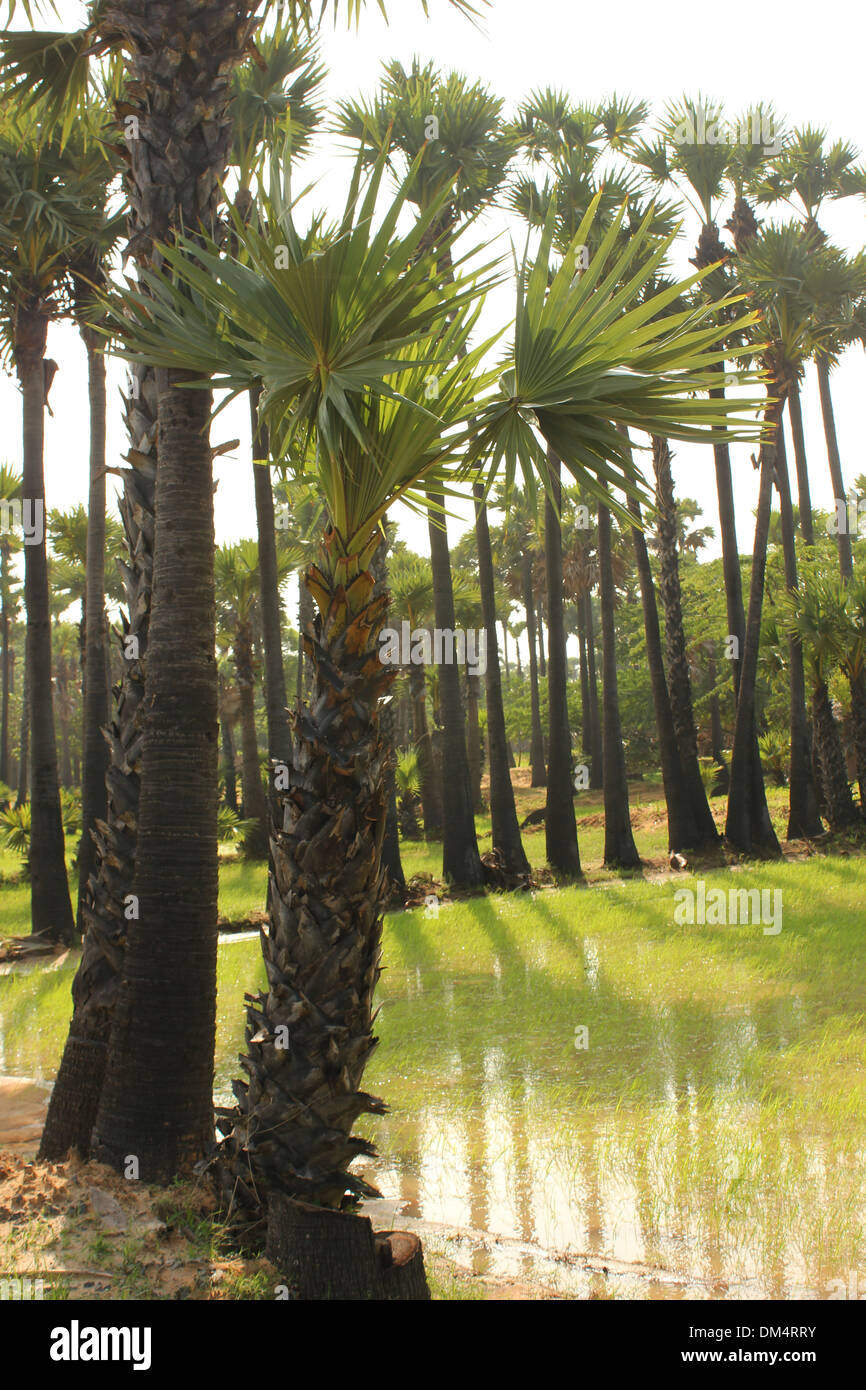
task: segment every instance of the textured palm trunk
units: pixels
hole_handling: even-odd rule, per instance
[[[536,626],[538,645],[538,654],[539,674],[541,678],[546,678],[547,674],[547,662],[545,652],[543,613],[542,602],[540,596],[537,603],[537,626]]]
[[[598,509],[598,552],[603,651],[603,773],[605,820],[604,865],[613,868],[638,868],[641,862],[633,837],[630,819],[627,773],[619,707],[615,629],[615,597],[611,550],[611,522],[609,510],[601,504]]]
[[[9,612],[8,592],[9,584],[9,554],[7,544],[0,537],[0,593],[2,597],[0,611],[0,782],[8,786],[10,781],[9,740],[9,720],[11,685],[11,624]]]
[[[27,665],[31,771],[31,832],[29,861],[31,884],[31,932],[45,932],[57,941],[72,942],[75,933],[65,858],[65,846],[60,805],[52,687],[51,626],[44,526],[39,543],[24,544]],[[37,309],[18,308],[15,324],[15,355],[23,400],[23,466],[22,497],[33,507],[33,516],[45,515],[43,460],[44,436],[44,356],[47,332],[47,318]]]
[[[567,697],[567,663],[563,595],[562,541],[559,511],[561,500],[561,467],[559,459],[548,453],[551,494],[545,494],[545,576],[547,596],[549,653],[548,668],[548,714],[549,750],[545,826],[547,861],[556,874],[566,878],[580,877],[581,869],[574,805],[573,763]]]
[[[690,675],[683,620],[677,539],[677,517],[671,468],[671,455],[667,440],[655,435],[651,438],[658,513],[659,569],[659,586],[665,617],[665,641],[670,704],[683,772],[701,845],[714,845],[719,837],[700,772]]]
[[[648,665],[650,676],[668,823],[668,849],[672,851],[696,847],[701,842],[680,760],[664,668],[659,620],[654,586],[646,540],[641,524],[640,506],[635,499],[630,499],[629,506],[638,524],[631,529],[640,585]]]
[[[501,856],[504,869],[511,874],[529,874],[529,865],[523,848],[509,768],[509,753],[502,693],[496,625],[494,570],[487,512],[483,499],[483,487],[475,485],[475,526],[479,565],[479,583],[486,640],[486,660],[485,681],[490,772],[490,805],[492,829],[492,849]],[[506,680],[508,675],[506,630],[503,624],[503,647],[506,660]]]
[[[596,660],[595,635],[591,592],[587,591],[584,598],[586,621],[586,637],[591,718],[591,733],[592,743],[590,777],[590,789],[597,790],[603,786],[603,733],[599,699]]]
[[[261,773],[255,719],[255,681],[253,657],[253,637],[251,624],[247,622],[239,625],[234,646],[234,656],[239,695],[243,801],[243,816],[256,821],[256,828],[251,830],[244,842],[245,851],[250,857],[267,858],[269,841],[269,814],[266,794]]]
[[[532,558],[530,552],[525,552],[522,557],[523,598],[527,621],[526,628],[528,640],[531,712],[531,742],[530,746],[531,784],[533,788],[546,786],[547,780],[544,753],[544,743],[540,716],[535,609],[532,585]]]
[[[781,417],[781,403],[777,402],[767,410],[766,422],[772,432],[769,440],[762,445],[758,499],[748,615],[742,657],[730,775],[730,784],[725,833],[731,845],[744,854],[760,853],[778,857],[781,852],[769,814],[757,748],[756,690],[772,491],[776,460],[774,434]]]
[[[847,502],[836,430],[830,383],[830,370],[826,357],[818,356],[816,360],[824,431],[835,506],[841,509],[841,516],[847,519]],[[844,580],[853,579],[853,557],[851,541],[846,524],[836,528],[836,537],[841,575]]]
[[[314,608],[311,598],[302,582],[299,589],[298,613],[299,617],[299,641],[296,698],[298,705],[309,697],[311,682],[311,673],[308,662],[305,658],[304,643],[304,638],[308,633],[314,618]]]
[[[583,595],[579,595],[576,604],[581,694],[581,708],[582,724],[581,749],[584,757],[590,756],[592,745],[591,714],[587,662],[586,628]]]
[[[143,700],[152,585],[156,464],[155,455],[157,400],[155,371],[138,367],[133,371],[134,391],[125,401],[126,424],[133,445],[124,474],[120,508],[129,560],[122,565],[127,613],[120,636],[121,680],[115,691],[114,715],[108,734],[111,758],[106,778],[108,807],[106,821],[98,821],[95,829],[96,861],[82,909],[85,927],[81,961],[73,981],[73,1015],[48,1110],[39,1156],[50,1161],[61,1159],[74,1148],[87,1158],[102,1092],[113,1013],[121,979],[127,929],[128,898],[134,878],[140,788],[141,742],[140,710]]]
[[[220,731],[222,758],[222,775],[224,783],[224,791],[223,804],[237,814],[239,809],[235,763],[235,751],[233,733],[230,719],[224,710],[220,719]]]
[[[16,805],[17,810],[29,800],[30,784],[29,745],[30,718],[29,703],[29,689],[28,666],[25,646],[24,675],[22,685],[22,705],[19,736],[19,748]]]
[[[711,727],[711,751],[713,757],[720,767],[724,767],[724,753],[721,708],[717,687],[717,673],[716,660],[714,651],[710,650],[708,657],[708,680],[710,693]]]
[[[265,688],[269,757],[273,760],[283,762],[288,755],[290,740],[288,704],[282,648],[281,600],[279,591],[274,502],[269,463],[253,463],[253,475],[257,525],[259,581],[265,672]],[[250,389],[249,398],[254,458],[269,460],[268,430],[258,422],[258,389]]]
[[[806,708],[804,661],[801,643],[793,638],[789,640],[790,776],[788,839],[812,837],[822,833],[823,828],[819,813],[811,766],[811,747]],[[798,588],[793,511],[783,430],[780,423],[777,431],[776,450],[776,481],[779,497],[786,587],[790,593]]]
[[[218,733],[213,572],[213,470],[208,435],[210,393],[182,388],[182,376],[158,372],[158,454],[153,588],[144,710],[134,896],[138,916],[129,918],[123,982],[114,1012],[106,1075],[94,1135],[94,1151],[118,1169],[135,1154],[141,1178],[162,1181],[190,1168],[212,1139],[212,1096],[216,982]],[[256,27],[249,0],[185,0],[170,7],[143,0],[119,0],[99,18],[125,38],[127,108],[134,107],[137,138],[128,140],[131,251],[141,264],[160,271],[153,245],[179,229],[217,231],[216,218],[231,140],[229,109],[232,75]]]
[[[822,680],[817,684],[812,696],[812,708],[819,758],[824,786],[826,813],[831,830],[842,831],[858,823],[861,817],[852,795],[839,736],[838,726],[833,714],[826,681]]]
[[[376,542],[373,537],[365,554],[343,557],[329,534],[319,562],[306,576],[319,612],[306,644],[315,679],[310,707],[296,713],[286,788],[279,789],[281,813],[272,834],[274,869],[269,888],[269,926],[262,939],[269,991],[248,1000],[246,1082],[235,1082],[236,1109],[221,1113],[220,1127],[226,1137],[218,1170],[228,1205],[259,1211],[263,1199],[278,1195],[337,1210],[347,1197],[371,1195],[370,1186],[348,1168],[355,1156],[375,1154],[372,1143],[351,1134],[359,1115],[384,1113],[384,1104],[360,1089],[363,1072],[377,1041],[373,1032],[373,996],[380,969],[387,750],[381,737],[380,710],[396,672],[379,660],[379,635],[387,616],[388,594],[377,593],[369,565]]]
[[[191,1167],[213,1138],[212,1098],[216,995],[218,727],[215,639],[213,483],[208,428],[211,399],[208,391],[183,389],[181,375],[159,373],[159,458],[156,487],[156,531],[144,714],[135,885],[137,916],[130,920],[121,989],[114,1011],[107,1070],[94,1135],[94,1149],[98,1157],[121,1170],[130,1154],[138,1157],[141,1178],[162,1182]]]
[[[484,874],[478,849],[473,809],[472,785],[467,750],[465,717],[461,692],[460,670],[456,663],[443,662],[438,670],[439,692],[443,737],[443,753],[447,774],[442,780],[443,818],[443,877],[459,888],[483,887]],[[430,511],[428,528],[430,536],[435,622],[441,633],[456,633],[456,621],[447,533],[439,520],[442,512]],[[430,493],[430,501],[441,506],[443,499],[440,494]]]
[[[82,936],[86,928],[84,909],[88,882],[96,863],[96,847],[92,832],[107,813],[106,775],[109,761],[108,744],[104,733],[109,715],[105,675],[106,658],[104,613],[105,597],[106,478],[105,471],[106,399],[105,359],[98,350],[98,339],[91,329],[82,329],[82,335],[87,346],[90,420],[90,463],[87,537],[83,722],[82,833],[78,851],[79,884],[77,914],[77,929]]]
[[[802,535],[805,542],[811,546],[814,542],[814,530],[801,404],[799,382],[793,381],[790,385],[787,398],[795,460],[798,488],[799,522]]]
[[[477,674],[467,671],[466,682],[467,755],[468,759],[473,802],[473,810],[477,814],[483,811],[484,807],[481,784],[482,780],[482,751],[479,712],[479,699],[480,679]]]
[[[505,668],[505,676],[506,686],[510,681],[510,665],[508,649],[508,630],[506,621],[503,620],[501,624],[502,628],[502,645],[503,657]],[[491,568],[492,566],[492,553],[491,555]],[[489,527],[488,529],[488,540],[489,538]]]

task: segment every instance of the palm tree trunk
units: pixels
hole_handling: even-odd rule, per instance
[[[253,463],[253,472],[257,525],[259,573],[265,674],[265,689],[269,759],[284,763],[289,753],[290,737],[287,694],[282,649],[282,610],[279,590],[273,493],[269,463]],[[259,423],[258,410],[259,388],[250,388],[249,397],[254,459],[269,460],[269,444],[267,428]]]
[[[654,586],[646,540],[642,527],[639,503],[631,497],[629,507],[638,523],[631,529],[640,584],[646,644],[668,821],[668,847],[671,852],[695,847],[701,842],[681,764],[665,674],[659,620]]]
[[[855,673],[848,673],[851,696],[851,710],[854,734],[858,783],[861,812],[866,816],[866,680],[863,669],[859,668]]]
[[[222,758],[222,774],[225,787],[223,800],[223,804],[237,814],[238,810],[237,784],[235,766],[235,753],[231,722],[227,715],[223,712],[220,722],[220,727]]]
[[[183,389],[181,374],[159,372],[159,461],[156,484],[156,530],[146,687],[135,885],[138,917],[130,921],[121,989],[112,1028],[107,1071],[94,1134],[94,1150],[101,1159],[122,1170],[127,1155],[136,1155],[142,1180],[163,1181],[192,1166],[211,1141],[218,890],[217,847],[218,713],[215,641],[213,478],[209,437],[210,391]]]
[[[814,529],[801,405],[799,382],[795,380],[790,383],[787,397],[798,485],[799,520],[801,533],[806,544],[810,545],[814,544]]]
[[[665,616],[665,638],[670,702],[684,778],[689,792],[695,825],[700,837],[700,844],[709,846],[717,843],[719,837],[700,772],[689,666],[683,622],[677,541],[677,517],[671,468],[671,453],[666,439],[652,435],[652,452],[658,513],[659,585]]]
[[[427,716],[426,674],[423,662],[412,662],[409,673],[410,696],[412,708],[414,740],[419,753],[420,771],[420,791],[423,814],[425,839],[437,839],[441,835],[442,823],[442,810],[441,791],[434,763],[434,754]]]
[[[467,751],[465,718],[460,686],[460,671],[456,663],[443,662],[438,671],[445,765],[448,773],[443,779],[443,876],[456,886],[464,888],[481,887],[485,881],[476,838],[471,780]],[[432,507],[428,515],[436,625],[442,633],[457,632],[448,541],[440,510],[443,500],[440,494],[428,493]]]
[[[591,713],[587,664],[587,650],[584,597],[581,593],[576,602],[581,692],[581,706],[582,728],[581,750],[584,757],[590,756],[592,747]]]
[[[380,724],[383,742],[388,754],[385,772],[385,794],[386,810],[385,833],[383,843],[383,865],[392,885],[392,895],[396,895],[402,903],[406,895],[406,881],[401,860],[395,774],[396,752],[396,722],[394,701],[387,701],[380,712]],[[375,595],[388,591],[388,557],[389,535],[386,517],[383,521],[384,535],[372,563],[372,570],[376,583]]]
[[[299,601],[298,605],[299,623],[299,641],[296,698],[299,707],[309,694],[311,675],[305,653],[304,637],[308,635],[314,616],[314,608],[310,596],[302,582],[299,588]]]
[[[106,774],[109,762],[109,751],[104,732],[109,714],[105,676],[105,571],[106,483],[105,479],[106,393],[105,358],[98,349],[99,341],[92,329],[82,328],[82,334],[87,348],[90,422],[90,464],[88,512],[85,614],[85,652],[82,749],[83,757],[82,801],[82,833],[78,851],[79,886],[76,924],[80,935],[85,931],[84,905],[88,882],[96,862],[96,847],[92,833],[98,820],[105,820],[107,812]]]
[[[804,661],[801,644],[792,637],[789,642],[790,740],[790,782],[788,839],[813,837],[823,832],[812,775],[811,751],[806,708]],[[779,495],[786,587],[789,592],[796,591],[798,584],[793,512],[783,428],[780,422],[776,437],[776,484]]]
[[[835,505],[840,511],[845,524],[837,526],[836,533],[840,570],[843,580],[853,579],[853,558],[851,540],[847,525],[847,498],[845,490],[836,430],[830,383],[830,369],[826,357],[818,356],[816,360],[824,430]]]
[[[510,666],[508,648],[508,629],[506,620],[502,620],[502,629],[503,643],[502,645],[505,668],[505,674],[506,686],[510,681]]]
[[[351,1135],[360,1114],[383,1114],[384,1104],[359,1089],[364,1069],[377,1041],[373,1033],[373,995],[379,974],[386,759],[380,728],[381,702],[394,680],[395,668],[378,660],[379,636],[387,615],[388,595],[374,592],[374,579],[357,555],[354,573],[339,583],[330,553],[323,548],[318,568],[312,568],[307,581],[315,589],[322,625],[307,647],[314,671],[314,695],[307,718],[295,723],[288,790],[280,793],[282,819],[274,825],[275,872],[270,883],[268,934],[262,937],[269,988],[247,1007],[247,1081],[234,1083],[238,1106],[222,1115],[218,1126],[226,1136],[218,1172],[229,1204],[259,1210],[263,1196],[279,1193],[325,1208],[339,1209],[346,1193],[370,1195],[368,1184],[348,1170],[353,1157],[375,1153],[371,1143]]]
[[[537,659],[535,606],[532,588],[532,557],[528,551],[522,555],[522,571],[524,606],[526,612],[529,659],[531,712],[531,739],[530,754],[532,787],[544,787],[547,783],[544,753],[544,744],[540,716],[540,708]]]
[[[825,793],[827,819],[832,831],[842,831],[860,821],[860,816],[851,792],[837,725],[833,714],[826,682],[822,679],[813,691],[812,710]]]
[[[476,814],[481,813],[484,808],[481,785],[482,777],[482,752],[479,713],[479,696],[480,680],[478,675],[467,670],[466,679],[467,751],[473,799],[473,808]]]
[[[251,624],[242,622],[235,636],[234,655],[239,695],[243,812],[244,818],[257,821],[256,828],[244,838],[244,852],[251,858],[264,858],[268,856],[269,836],[269,815],[267,799],[261,774],[255,719],[255,687]]]
[[[9,753],[9,718],[11,683],[11,626],[8,595],[9,583],[9,556],[6,543],[0,538],[0,592],[2,604],[0,608],[0,642],[2,646],[0,653],[0,733],[0,782],[8,786],[10,778]]]
[[[480,595],[486,640],[486,660],[485,681],[490,769],[490,804],[492,828],[492,849],[501,856],[506,873],[520,875],[529,874],[529,864],[523,848],[509,768],[508,749],[496,627],[494,569],[487,512],[481,484],[474,485],[476,542],[478,550]],[[507,667],[507,634],[503,623],[503,644]]]
[[[548,711],[549,753],[545,824],[547,861],[556,874],[568,878],[581,877],[581,870],[574,805],[573,763],[567,697],[567,662],[563,599],[562,541],[559,511],[561,500],[561,465],[559,459],[549,451],[550,490],[545,499],[545,572],[548,612]]]
[[[125,399],[126,424],[133,446],[128,457],[131,466],[124,471],[120,509],[129,560],[123,567],[127,612],[121,638],[121,675],[110,732],[111,760],[107,775],[108,807],[106,824],[96,829],[96,868],[90,879],[84,905],[85,930],[81,960],[72,985],[73,1013],[58,1074],[53,1088],[39,1153],[41,1160],[57,1161],[74,1149],[87,1158],[103,1086],[112,1020],[121,978],[135,868],[141,761],[141,721],[152,587],[156,463],[157,397],[155,370],[138,366],[133,369],[133,394]]]
[[[603,652],[603,773],[605,820],[604,865],[611,868],[635,868],[640,866],[640,860],[631,829],[626,765],[619,706],[615,632],[615,597],[611,550],[611,523],[609,510],[601,504],[598,509],[598,550]]]
[[[24,673],[22,684],[22,705],[19,738],[19,748],[16,809],[20,809],[28,800],[30,791],[29,738],[30,724],[28,667],[25,648]]]
[[[543,617],[541,597],[539,596],[537,603],[537,621],[536,626],[538,646],[538,658],[539,674],[541,678],[546,678],[547,672],[547,662],[545,652]]]
[[[733,847],[743,853],[763,852],[768,855],[780,856],[781,851],[769,816],[757,749],[756,690],[762,612],[773,481],[775,470],[776,450],[773,438],[781,417],[781,403],[777,402],[767,410],[766,422],[770,430],[770,441],[762,445],[758,502],[752,565],[749,607],[742,657],[730,775],[730,785],[725,834]]]
[[[586,639],[588,666],[591,718],[592,744],[590,775],[590,789],[597,790],[603,786],[604,772],[602,721],[599,702],[597,672],[595,650],[595,635],[591,592],[587,591],[584,597],[586,620]]]
[[[60,802],[52,688],[51,622],[44,525],[40,543],[25,544],[25,599],[27,615],[26,640],[30,727],[31,783],[31,833],[29,862],[31,882],[31,932],[46,932],[55,940],[72,942],[75,930],[69,890]],[[22,497],[31,504],[34,516],[45,516],[43,459],[44,437],[44,356],[48,321],[39,310],[27,310],[19,306],[15,327],[15,353],[23,400],[23,468]]]

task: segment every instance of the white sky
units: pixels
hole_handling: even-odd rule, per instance
[[[431,19],[425,22],[418,0],[389,0],[390,27],[371,2],[358,32],[325,24],[321,51],[328,70],[327,105],[347,96],[372,94],[383,61],[397,57],[407,66],[415,55],[481,80],[505,99],[508,113],[536,87],[564,88],[575,101],[590,103],[612,92],[649,99],[655,112],[685,91],[721,99],[731,114],[758,102],[771,104],[793,124],[814,124],[866,151],[866,109],[862,103],[864,15],[842,0],[825,0],[819,10],[804,0],[790,0],[786,7],[754,6],[743,12],[698,11],[667,0],[588,7],[564,0],[495,0],[479,31],[441,0],[430,0]],[[66,324],[50,330],[48,351],[61,365],[50,394],[53,417],[46,420],[46,491],[48,506],[66,508],[87,498],[88,451],[86,360],[77,332]],[[217,459],[216,528],[219,542],[255,534],[255,524],[246,405],[238,403],[218,418],[212,436],[213,444],[238,436],[242,445],[233,457]],[[866,364],[861,348],[850,349],[834,376],[834,400],[846,483],[866,469],[858,428],[866,386]],[[714,473],[710,449],[675,446],[674,472],[679,494],[697,497],[705,512],[704,524],[717,525]],[[810,366],[802,397],[814,505],[830,509],[832,501],[814,369]],[[323,140],[311,164],[316,206],[341,209],[347,159],[335,145]],[[740,551],[751,550],[756,484],[747,446],[734,446],[733,457]],[[843,205],[826,205],[821,220],[832,238],[852,251],[863,246],[866,204],[850,199]],[[15,382],[0,377],[1,457],[20,463],[20,397]],[[109,363],[108,462],[118,465],[127,447],[115,391],[123,379],[122,363]],[[403,511],[399,517],[402,535],[413,548],[429,552],[425,522]],[[510,289],[490,304],[488,322],[504,323],[513,303]],[[690,221],[683,244],[681,269],[686,274],[696,229]],[[61,26],[72,27],[80,21],[79,5],[61,6]],[[494,211],[485,224],[492,234],[508,231],[507,218]],[[464,527],[453,520],[448,527],[453,541]]]

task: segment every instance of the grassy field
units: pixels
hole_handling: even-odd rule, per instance
[[[369,1173],[384,1195],[378,1220],[418,1226],[432,1255],[483,1276],[526,1287],[602,1297],[813,1296],[866,1283],[866,1066],[866,859],[850,853],[795,855],[776,863],[665,875],[666,853],[658,800],[635,789],[636,839],[649,863],[645,875],[624,881],[602,872],[599,813],[584,802],[580,840],[591,886],[487,896],[391,914],[386,918],[378,1049],[364,1082],[388,1100],[392,1113],[368,1126],[381,1154]],[[67,1025],[73,956],[0,976],[3,1069],[12,1075],[52,1078]],[[262,982],[257,940],[228,936],[220,948],[216,1091],[227,1100],[243,1041],[242,995]],[[780,931],[766,934],[762,925],[690,925],[677,921],[675,893],[705,884],[780,893]],[[221,910],[230,920],[241,921],[265,904],[263,868],[226,860],[222,870]],[[434,846],[406,846],[406,874],[437,871]],[[0,891],[5,927],[9,900],[27,906],[23,887],[6,884]],[[525,840],[535,865],[543,857],[543,830]],[[521,790],[522,813],[541,796]]]

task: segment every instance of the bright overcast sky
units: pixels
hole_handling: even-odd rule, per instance
[[[769,5],[703,12],[665,0],[650,5],[631,0],[591,7],[563,0],[495,0],[479,31],[441,0],[430,0],[431,19],[425,22],[418,0],[390,0],[391,23],[387,26],[371,0],[358,32],[325,24],[321,51],[329,72],[326,90],[329,105],[344,97],[372,93],[382,62],[397,57],[407,66],[415,55],[484,82],[505,99],[508,114],[533,90],[546,85],[566,90],[576,102],[590,103],[612,92],[648,99],[656,112],[684,91],[718,98],[732,114],[756,102],[770,103],[793,124],[814,124],[866,151],[866,110],[863,103],[863,32],[857,33],[856,7],[838,0],[827,0],[818,8],[804,0],[790,0],[783,10]],[[51,328],[48,350],[61,364],[51,392],[52,418],[47,421],[45,470],[48,507],[66,508],[87,497],[88,427],[85,353],[75,330],[63,325]],[[214,445],[239,435],[243,443],[234,456],[217,460],[216,528],[219,542],[256,533],[246,410],[238,406],[219,416],[213,431]],[[833,377],[837,422],[846,483],[866,469],[859,429],[866,383],[866,359],[860,348],[850,350]],[[814,369],[810,366],[802,396],[814,505],[829,509],[832,504]],[[705,523],[718,527],[711,450],[681,447],[673,466],[679,493],[696,497],[705,511]],[[347,157],[321,139],[312,165],[316,207],[341,208]],[[746,446],[733,450],[740,551],[750,551],[757,483]],[[849,199],[845,205],[827,205],[821,219],[832,238],[852,251],[865,244],[866,203]],[[5,458],[20,463],[20,397],[15,383],[2,377],[0,386]],[[120,464],[126,445],[115,388],[124,380],[122,365],[109,364],[109,464]],[[412,547],[429,552],[425,522],[402,512],[401,533]],[[484,225],[508,249],[506,218],[494,212]],[[72,28],[80,21],[80,5],[61,6],[61,25]],[[690,220],[680,268],[685,272],[696,229]],[[508,316],[511,292],[492,306],[501,323]],[[463,527],[452,521],[449,528],[453,540]]]

